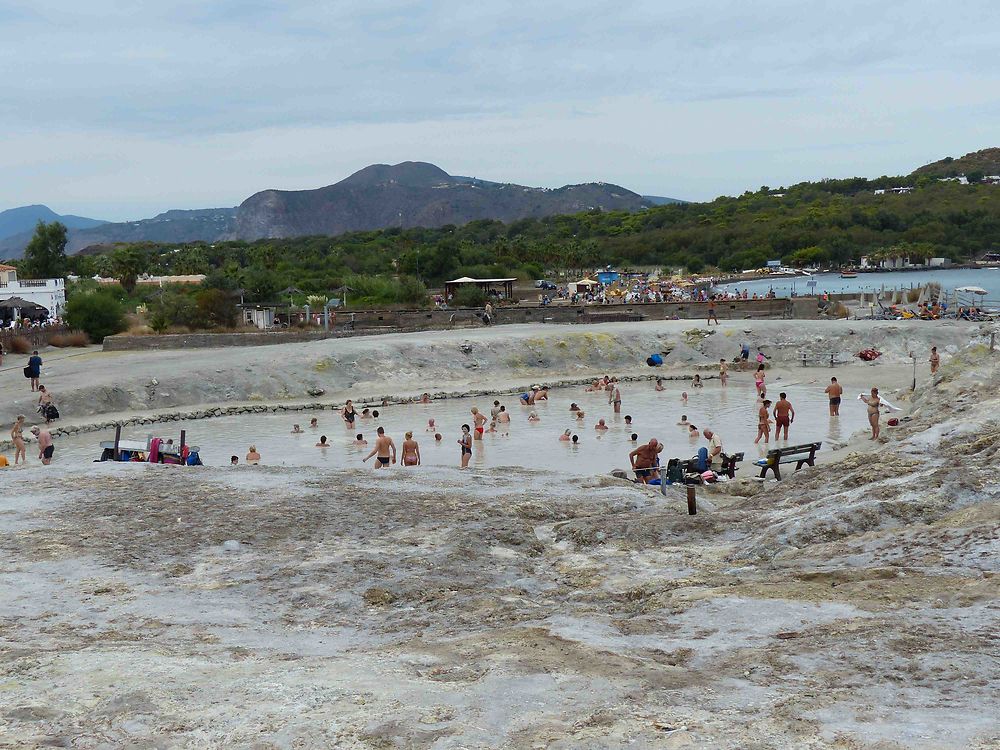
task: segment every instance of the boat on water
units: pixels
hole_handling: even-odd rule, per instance
[[[182,465],[202,465],[199,446],[179,445],[149,435],[145,440],[119,440],[117,446],[119,458],[115,458],[116,445],[114,440],[100,442],[101,456],[97,461],[142,462]]]
[[[846,270],[840,273],[840,278],[846,279],[850,279],[857,278],[858,274],[854,271]]]

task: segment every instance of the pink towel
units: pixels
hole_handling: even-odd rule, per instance
[[[159,463],[159,450],[161,442],[161,438],[156,437],[151,440],[148,461],[152,463]]]

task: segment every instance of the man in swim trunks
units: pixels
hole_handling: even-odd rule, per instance
[[[658,473],[655,468],[658,457],[659,449],[659,445],[657,440],[654,438],[647,443],[638,447],[629,454],[629,459],[633,470],[636,474],[637,479],[644,484],[657,477]]]
[[[496,419],[500,411],[500,402],[497,400],[495,400],[491,409],[491,418]]]
[[[393,441],[390,437],[386,436],[383,427],[377,428],[377,436],[374,448],[363,460],[364,463],[370,458],[377,455],[376,469],[382,468],[387,466],[391,463],[396,464],[396,448]]]
[[[50,464],[54,453],[54,447],[52,437],[50,432],[36,426],[31,429],[32,434],[36,437],[39,449],[39,458],[45,466]]]
[[[791,404],[787,399],[786,393],[783,392],[779,394],[779,400],[775,403],[773,413],[775,421],[775,440],[780,439],[782,427],[784,428],[786,441],[788,438],[788,431],[790,423],[794,421],[795,414],[794,409]]]
[[[476,440],[482,440],[487,420],[486,416],[479,412],[478,407],[472,407],[471,412],[473,416],[474,427],[473,434],[473,438]]]
[[[707,324],[709,327],[713,319],[717,325],[721,325],[716,313],[716,308],[715,295],[712,295],[708,301]]]
[[[832,377],[830,385],[826,387],[825,392],[828,396],[829,400],[829,412],[830,416],[839,416],[839,407],[841,403],[843,391],[842,387],[837,381],[837,377]]]

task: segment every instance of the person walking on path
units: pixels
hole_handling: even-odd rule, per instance
[[[34,392],[38,390],[40,375],[40,371],[42,364],[42,360],[37,350],[34,350],[25,369],[25,375],[30,379],[31,391]]]
[[[721,324],[716,313],[716,306],[715,295],[712,295],[708,300],[707,323],[709,327],[714,319],[717,326]]]

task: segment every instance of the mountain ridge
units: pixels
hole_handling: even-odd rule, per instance
[[[654,205],[638,194],[616,185],[595,182],[552,188],[541,188],[452,176],[439,167],[425,162],[407,161],[395,165],[377,164],[367,166],[339,182],[316,189],[299,191],[263,190],[251,196],[238,206],[233,239],[283,238],[304,235],[338,235],[347,232],[388,228],[437,227],[483,219],[506,221],[596,209],[637,211]]]
[[[55,221],[60,221],[70,229],[84,229],[98,226],[109,222],[70,214],[60,215],[44,204],[31,204],[0,211],[0,241],[27,232],[32,233],[38,221],[50,222]]]

